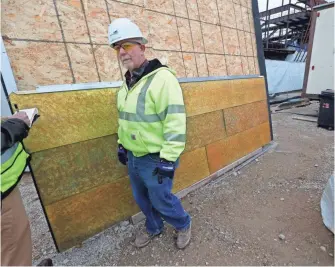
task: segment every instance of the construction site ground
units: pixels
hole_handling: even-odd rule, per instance
[[[275,145],[270,151],[237,172],[222,177],[193,192],[183,199],[184,206],[193,218],[192,229],[193,235],[191,243],[185,250],[178,250],[174,244],[173,229],[168,225],[162,236],[155,238],[146,248],[136,249],[130,243],[139,227],[143,227],[143,223],[134,226],[125,221],[113,226],[76,247],[61,253],[56,252],[31,176],[26,175],[21,183],[20,188],[31,224],[32,234],[34,264],[47,257],[52,258],[55,265],[258,265],[334,265],[334,235],[323,224],[320,209],[320,201],[323,190],[333,170],[334,154],[334,132],[317,127],[316,123],[291,119],[294,113],[315,113],[318,108],[317,102],[306,107],[290,109],[272,114]]]

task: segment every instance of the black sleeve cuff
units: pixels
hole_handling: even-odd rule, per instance
[[[27,124],[26,126],[26,123],[19,119],[9,119],[1,123],[1,131],[2,135],[6,136],[0,140],[5,143],[1,145],[1,151],[8,148],[12,146],[17,142],[21,141],[28,136],[29,128]]]

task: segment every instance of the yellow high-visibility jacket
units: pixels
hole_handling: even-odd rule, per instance
[[[15,145],[5,151],[1,156],[1,195],[2,199],[9,195],[19,182],[22,175],[26,167],[29,154],[26,153],[21,143],[17,142]]]
[[[129,90],[125,82],[121,87],[118,93],[117,100],[117,106],[119,114],[119,125],[118,134],[119,138],[118,143],[122,144],[126,149],[132,151],[136,157],[144,156],[149,153],[160,153],[160,157],[169,161],[175,161],[179,158],[185,147],[186,137],[186,115],[182,92],[181,88],[173,70],[165,66],[163,66],[155,70],[144,76]]]

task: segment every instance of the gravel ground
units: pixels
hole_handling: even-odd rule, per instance
[[[76,247],[62,253],[56,253],[33,183],[29,175],[25,176],[20,187],[31,223],[33,243],[33,258],[36,265],[42,258],[51,257],[56,265],[334,265],[334,235],[323,226],[320,210],[320,200],[323,188],[333,171],[334,154],[334,132],[316,127],[316,123],[294,120],[289,112],[310,113],[317,112],[317,103],[306,107],[287,110],[273,114],[274,141],[279,145],[241,170],[237,176],[233,175],[218,179],[185,197],[183,201],[185,209],[189,211],[193,219],[193,235],[191,245],[184,250],[177,250],[174,245],[173,230],[168,225],[165,232],[148,246],[139,250],[132,247],[129,242],[142,224],[134,226],[125,221],[108,229],[84,242],[80,247]]]

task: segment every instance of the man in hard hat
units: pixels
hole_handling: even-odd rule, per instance
[[[148,61],[145,56],[145,45],[147,41],[143,36],[138,26],[128,19],[122,18],[114,20],[109,26],[108,33],[110,46],[115,50],[123,67],[127,69],[124,83],[117,94],[117,106],[119,114],[118,145],[119,143],[118,154],[119,160],[122,164],[127,165],[132,188],[133,195],[138,205],[146,217],[146,230],[136,236],[134,243],[135,247],[144,247],[156,236],[161,234],[164,225],[163,219],[177,230],[177,239],[176,244],[178,248],[183,249],[189,244],[191,237],[191,219],[189,215],[183,208],[179,199],[171,192],[174,174],[179,162],[179,158],[185,147],[186,131],[186,116],[182,92],[174,71],[166,66],[162,65],[158,59]]]

